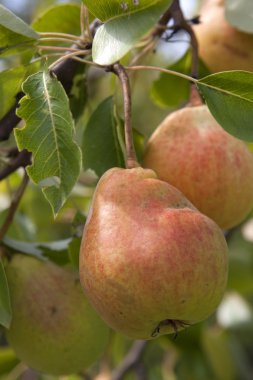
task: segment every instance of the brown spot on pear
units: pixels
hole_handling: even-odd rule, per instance
[[[227,246],[221,230],[215,223],[196,209],[177,189],[165,182],[159,180],[153,171],[141,168],[127,169],[113,168],[105,173],[100,180],[95,191],[89,218],[85,226],[80,254],[80,279],[87,296],[103,319],[114,329],[134,339],[151,339],[162,334],[175,333],[187,326],[203,320],[213,313],[221,300],[226,286],[227,276]]]
[[[8,341],[20,359],[30,367],[39,371],[55,375],[64,375],[78,372],[88,367],[97,360],[103,352],[108,341],[109,329],[99,317],[84,296],[78,278],[78,274],[73,269],[66,269],[49,262],[44,262],[28,256],[16,254],[6,268],[6,272],[10,290],[11,303],[13,311],[13,317],[10,328],[6,333]]]
[[[253,207],[253,156],[244,143],[227,133],[214,119],[205,105],[196,107],[188,107],[170,114],[155,131],[148,142],[143,162],[144,166],[152,169],[157,173],[158,177],[176,187],[203,213],[212,219],[223,229],[228,229],[240,223],[247,215]]]

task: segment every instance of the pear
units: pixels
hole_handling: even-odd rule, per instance
[[[162,334],[173,333],[205,319],[214,311],[221,300],[226,286],[227,276],[227,246],[221,230],[213,221],[199,212],[176,188],[158,179],[153,171],[139,167],[131,169],[112,168],[101,177],[97,186],[83,236],[80,254],[80,279],[87,296],[103,319],[114,329],[133,339],[152,339]]]
[[[159,178],[170,183],[184,193],[187,198],[203,213],[212,219],[223,229],[229,229],[242,222],[253,207],[253,157],[245,143],[229,134],[217,123],[206,106],[202,105],[195,107],[186,107],[169,115],[154,132],[148,142],[144,156],[143,165],[154,170]]]
[[[239,30],[232,26],[225,18],[225,13],[224,0],[209,0],[204,2],[200,17],[200,24],[194,26],[194,30],[199,44],[199,50],[200,56],[211,71],[216,72],[230,70],[240,70],[253,71],[253,35]]]
[[[77,272],[73,270],[60,267],[52,263],[40,261],[33,257],[17,254],[12,259],[6,268],[6,272],[9,285],[13,317],[10,328],[6,333],[8,342],[14,350],[19,358],[30,367],[39,371],[55,375],[63,375],[75,373],[88,367],[97,360],[104,350],[108,341],[109,329],[99,317],[83,295]]]

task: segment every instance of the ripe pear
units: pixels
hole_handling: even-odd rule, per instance
[[[140,168],[129,169],[112,168],[101,177],[97,186],[83,236],[80,254],[80,279],[87,296],[103,319],[113,328],[131,338],[138,339],[151,339],[162,334],[172,333],[205,319],[213,312],[221,300],[225,289],[227,278],[227,246],[221,230],[213,221],[199,212],[176,188],[158,179],[154,171]]]
[[[253,34],[249,34],[241,31],[232,26],[226,19],[225,16],[224,0],[209,0],[204,3],[201,13],[200,18],[201,23],[194,26],[194,31],[196,34],[199,44],[199,50],[200,56],[211,71],[214,72],[230,70],[240,70],[253,71]]]
[[[206,106],[202,105],[195,107],[186,107],[169,115],[154,132],[148,142],[144,158],[143,165],[154,170],[160,179],[168,182],[179,189],[200,211],[210,217],[223,229],[228,229],[240,223],[247,215],[253,207],[253,157],[244,143],[227,133],[215,120]]]
[[[77,271],[63,268],[49,262],[43,262],[28,256],[16,254],[6,268],[6,272],[10,290],[10,295],[13,312],[13,317],[10,328],[6,333],[8,341],[20,359],[30,367],[39,371],[54,375],[63,375],[75,373],[86,368],[96,361],[103,352],[108,341],[109,329],[99,317],[83,295]]]

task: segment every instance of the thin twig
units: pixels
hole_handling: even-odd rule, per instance
[[[172,16],[174,19],[177,27],[186,31],[190,37],[191,45],[192,63],[191,72],[191,76],[197,80],[199,76],[199,55],[198,42],[194,31],[191,25],[185,18],[181,8],[179,0],[174,0],[171,8]],[[196,86],[192,83],[190,94],[190,106],[197,106],[202,104],[202,100],[197,90]]]
[[[145,56],[151,51],[153,50],[156,44],[156,42],[155,40],[151,40],[136,56],[131,60],[130,65],[135,65]]]
[[[165,29],[166,28],[169,21],[171,20],[172,16],[171,8],[173,7],[173,2],[172,4],[164,13],[161,17],[157,25],[153,31],[152,34],[153,38],[156,37],[160,37],[163,33]]]
[[[27,185],[29,181],[29,177],[25,171],[23,179],[19,187],[14,195],[13,199],[9,208],[8,211],[7,215],[2,226],[1,225],[0,234],[0,240],[1,242],[3,238],[7,232],[12,222],[17,209],[25,190]]]
[[[73,43],[73,41],[66,38],[60,37],[46,37],[44,38],[40,38],[40,42],[52,41],[52,42],[56,41],[54,42],[65,42],[72,45]],[[75,42],[76,46],[77,45],[81,47],[81,48],[83,47],[83,43],[77,40]]]
[[[88,41],[92,42],[93,38],[91,28],[90,29],[89,13],[88,9],[85,5],[84,8],[84,15],[86,30],[87,35],[88,39]]]
[[[92,61],[83,59],[75,56],[74,55],[71,59],[75,60],[81,63],[96,67],[102,69],[106,68],[105,67],[98,64]]]
[[[134,168],[139,166],[137,159],[133,141],[133,136],[131,122],[131,91],[130,86],[129,79],[124,67],[121,64],[117,63],[113,65],[112,71],[118,76],[122,87],[124,104],[124,113],[125,133],[126,155],[126,168]]]
[[[181,29],[185,30],[189,35],[191,40],[192,54],[192,63],[191,76],[197,79],[198,77],[198,42],[196,36],[192,27],[187,21],[184,16],[180,6],[179,0],[174,0],[171,8],[172,16],[175,21],[177,26]]]
[[[121,364],[112,373],[112,375],[111,380],[120,380],[132,369],[140,362],[148,343],[148,341],[139,341],[137,340],[133,345]]]
[[[79,51],[74,51],[70,53],[66,54],[65,55],[60,57],[59,59],[54,62],[49,66],[49,70],[51,70],[60,63],[65,60],[67,60],[75,56],[86,55],[90,53],[90,50],[77,50]]]
[[[80,24],[81,34],[84,39],[85,35],[85,6],[82,2],[81,6],[80,15]]]
[[[69,47],[50,46],[43,45],[39,45],[37,46],[39,50],[46,50],[61,51],[63,52],[68,51],[75,52],[82,51],[77,48]]]
[[[75,35],[65,33],[51,32],[42,32],[38,34],[41,36],[39,37],[63,37],[68,39],[74,41],[78,40],[80,37]]]
[[[175,71],[167,69],[162,68],[157,66],[139,65],[137,66],[129,66],[125,67],[125,70],[129,71],[146,70],[152,70],[161,72],[172,75],[180,77],[191,82],[196,83],[198,82],[198,80],[192,77],[182,73]]]

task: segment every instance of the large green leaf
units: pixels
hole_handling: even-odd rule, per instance
[[[83,169],[91,169],[95,171],[98,176],[100,176],[108,169],[116,166],[120,167],[124,166],[123,158],[118,139],[116,122],[114,117],[113,100],[111,96],[102,102],[94,112],[91,117],[84,132],[82,148],[83,152]]]
[[[10,326],[12,315],[10,300],[9,290],[4,268],[1,259],[0,260],[0,324],[7,328]]]
[[[2,5],[0,5],[0,54],[6,54],[11,49],[17,49],[19,45],[20,50],[33,45],[38,38],[38,34],[27,24]]]
[[[127,15],[109,21],[98,29],[94,39],[92,52],[94,61],[101,65],[110,65],[121,59],[125,54],[129,52],[139,39],[149,31],[156,23],[161,15],[169,6],[171,1],[163,0],[156,4],[140,12]]]
[[[23,90],[26,96],[21,99],[18,115],[25,120],[26,124],[23,128],[15,130],[15,135],[19,149],[26,149],[32,153],[33,160],[32,164],[27,170],[30,177],[34,182],[42,187],[44,195],[49,202],[53,210],[54,214],[57,214],[69,195],[79,176],[81,165],[81,153],[79,148],[73,140],[74,125],[67,96],[61,84],[47,72],[39,72],[29,77],[23,84]]]
[[[92,14],[103,22],[123,16],[128,16],[131,14],[136,13],[142,10],[157,4],[158,6],[163,0],[123,0],[125,1],[117,0],[101,0],[97,1],[91,0],[83,0],[83,3],[87,6],[89,10]]]
[[[58,4],[50,8],[40,15],[33,21],[32,26],[36,31],[41,32],[55,32],[68,33],[73,34],[79,36],[81,32],[80,29],[80,6],[77,4]]]
[[[161,73],[158,79],[154,81],[151,90],[151,97],[154,102],[161,107],[177,107],[183,102],[187,101],[189,98],[190,90],[190,86],[188,82],[184,79],[176,76],[165,74],[167,73]],[[190,75],[191,71],[192,56],[189,50],[180,60],[171,66],[167,67],[171,70],[183,73],[184,74]],[[209,74],[208,70],[201,60],[199,63],[199,76],[200,78]]]
[[[242,71],[228,71],[210,75],[198,81],[197,86],[202,94],[212,114],[225,130],[238,138],[248,141],[253,141],[253,73]]]

